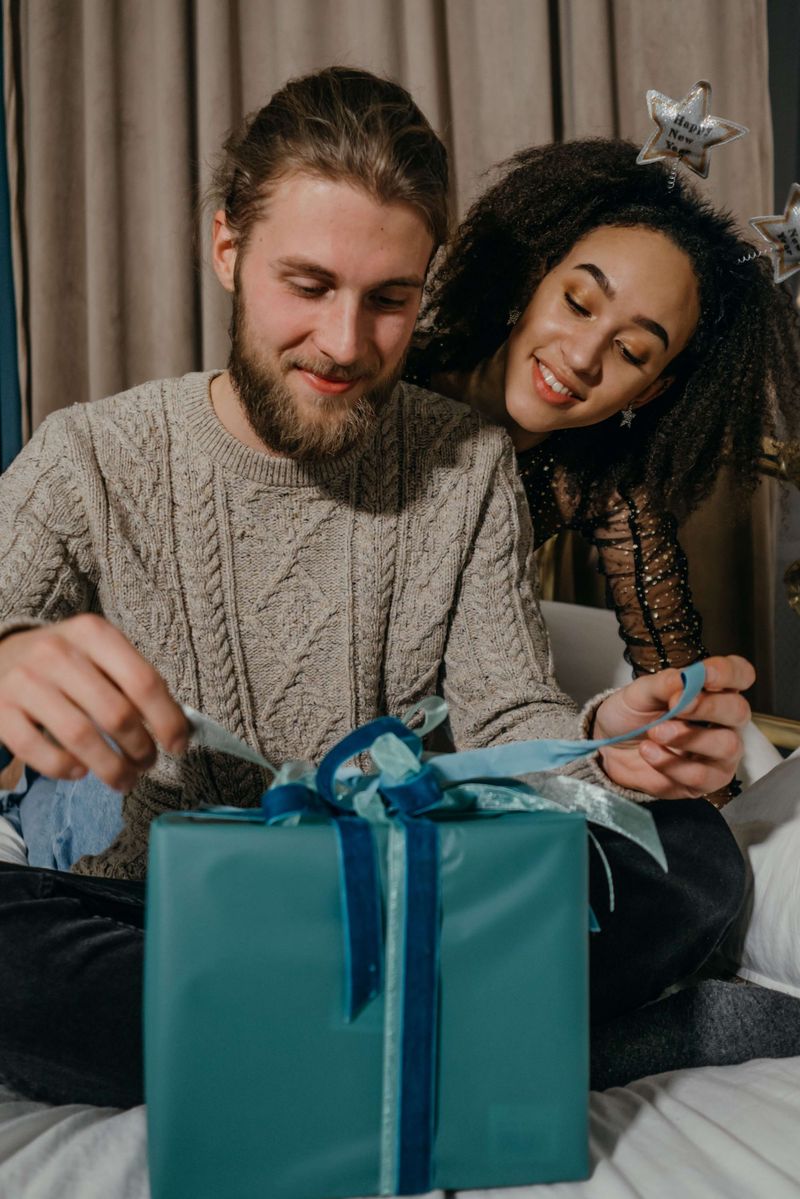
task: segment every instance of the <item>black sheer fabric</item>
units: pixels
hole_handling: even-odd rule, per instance
[[[588,505],[569,495],[559,465],[546,442],[518,455],[518,463],[529,504],[537,547],[564,529],[576,529],[597,550],[599,571],[605,576],[609,606],[614,608],[626,647],[625,656],[637,676],[670,667],[680,668],[708,655],[702,641],[702,622],[693,604],[688,581],[688,565],[677,536],[677,525],[671,514],[656,510],[644,492],[614,496],[603,512],[592,513]]]

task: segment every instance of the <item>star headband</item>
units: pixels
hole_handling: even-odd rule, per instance
[[[794,182],[789,192],[783,214],[777,214],[751,218],[749,223],[763,239],[771,243],[772,251],[760,251],[772,253],[773,261],[774,281],[780,284],[800,269],[800,183]]]
[[[709,153],[712,148],[744,136],[748,131],[746,127],[725,119],[709,115],[711,87],[707,81],[697,81],[683,99],[677,101],[654,90],[649,90],[646,95],[649,115],[658,127],[644,145],[637,158],[638,163],[666,160],[674,160],[674,170],[681,161],[697,174],[705,178],[709,171]]]

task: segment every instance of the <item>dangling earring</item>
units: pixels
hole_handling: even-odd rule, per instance
[[[621,426],[625,428],[630,428],[636,415],[636,411],[631,401],[626,408],[621,413]]]
[[[507,319],[507,325],[513,327],[517,322],[521,314],[519,309],[515,307],[510,310]]]

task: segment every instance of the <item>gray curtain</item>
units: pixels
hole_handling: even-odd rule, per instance
[[[709,193],[742,217],[771,211],[772,147],[768,91],[765,0],[519,0],[26,0],[3,0],[18,101],[11,129],[19,164],[16,199],[17,277],[23,356],[23,406],[28,429],[61,405],[108,395],[145,379],[226,362],[228,301],[212,277],[201,250],[207,228],[198,218],[198,204],[209,181],[209,164],[228,129],[246,112],[261,105],[286,78],[334,62],[362,65],[408,85],[452,153],[454,214],[462,213],[492,164],[527,144],[586,134],[621,134],[643,143],[650,130],[644,95],[650,86],[678,98],[700,77],[713,82],[713,111],[749,126],[751,135],[713,153]],[[750,520],[732,524],[723,488],[685,530],[694,587],[712,649],[738,650],[756,659],[761,678],[760,706],[770,707],[771,671],[773,503],[766,493],[758,497]],[[571,548],[552,572],[561,597],[598,601],[596,583],[581,583],[582,562]]]

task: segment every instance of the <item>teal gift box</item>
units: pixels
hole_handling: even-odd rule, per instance
[[[254,814],[169,814],[154,822],[151,835],[145,977],[146,1081],[152,1199],[327,1199],[378,1194],[383,1188],[384,994],[377,995],[350,1023],[344,1017],[346,981],[340,866],[336,830],[328,823],[268,826]],[[438,972],[438,1021],[430,1187],[451,1190],[581,1179],[588,1174],[587,832],[583,815],[565,811],[513,812],[492,818],[453,815],[437,822],[441,912]],[[384,893],[387,885],[386,855],[391,829],[373,826]]]
[[[145,1072],[152,1199],[327,1199],[520,1185],[585,1178],[588,1172],[587,818],[632,839],[667,869],[651,816],[644,808],[577,779],[539,777],[536,788],[508,781],[520,773],[545,771],[617,741],[528,741],[440,756],[423,755],[421,736],[446,718],[443,702],[431,696],[400,719],[385,716],[352,732],[328,752],[317,770],[305,763],[287,763],[262,798],[262,812],[220,809],[163,816],[151,828],[145,971]],[[701,688],[704,668],[699,663],[684,672],[685,693],[663,721],[679,713]],[[375,772],[341,769],[362,752],[370,754]],[[424,712],[419,735],[407,725]]]

